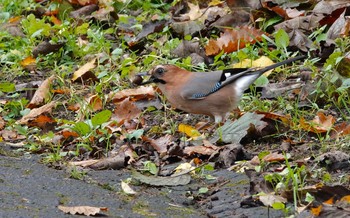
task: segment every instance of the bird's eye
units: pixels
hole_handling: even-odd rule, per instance
[[[160,67],[156,69],[155,72],[156,73],[159,75],[162,75],[165,71],[166,70],[162,67]]]

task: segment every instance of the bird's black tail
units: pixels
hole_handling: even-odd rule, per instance
[[[277,67],[287,64],[289,64],[295,61],[306,58],[306,56],[302,55],[300,56],[294,57],[283,61],[281,62],[276,63],[269,66],[263,68],[259,70],[256,71],[259,72],[260,75],[267,71],[271,70]]]

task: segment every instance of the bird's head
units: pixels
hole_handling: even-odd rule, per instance
[[[171,83],[177,75],[175,75],[179,73],[183,70],[174,65],[157,65],[151,70],[147,73],[148,72],[144,72],[137,75],[142,76],[150,75],[151,77],[146,81],[141,83],[140,85],[151,84],[149,83],[154,83],[159,84],[157,85]]]

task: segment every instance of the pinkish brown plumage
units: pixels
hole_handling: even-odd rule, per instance
[[[155,83],[163,93],[173,107],[177,108],[190,113],[208,115],[214,118],[216,123],[222,122],[228,115],[230,111],[237,107],[244,91],[259,77],[265,72],[282,65],[290,63],[305,57],[303,56],[298,56],[272,65],[261,69],[232,69],[209,72],[190,72],[173,65],[159,65],[153,68],[150,72],[151,76],[150,80],[142,84]]]

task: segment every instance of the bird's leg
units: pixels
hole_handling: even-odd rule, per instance
[[[228,112],[227,114],[223,116],[221,115],[213,115],[215,116],[210,118],[210,119],[215,122],[215,123],[208,128],[208,133],[213,133],[216,128],[219,128],[220,133],[218,134],[222,135],[222,129],[221,127],[224,123],[224,119],[225,121],[228,116]],[[202,126],[205,127],[209,122],[205,124]]]

